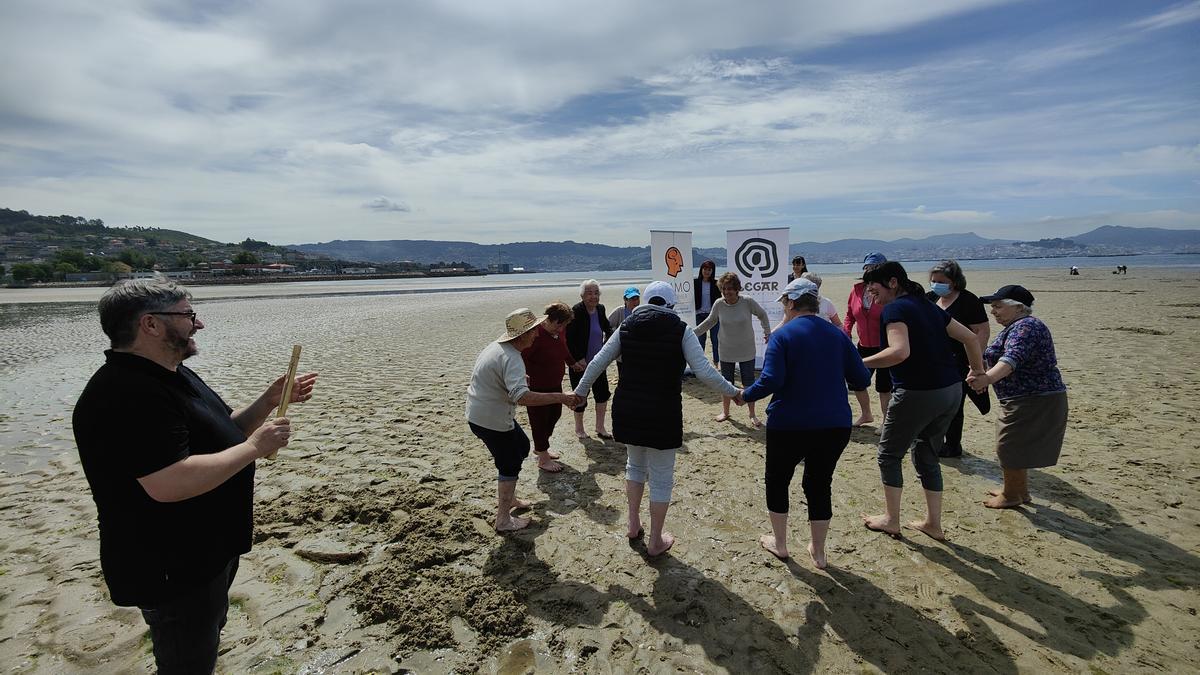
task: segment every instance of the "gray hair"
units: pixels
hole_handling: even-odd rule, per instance
[[[818,274],[810,272],[806,272],[801,274],[801,278],[808,280],[815,284],[819,289],[822,284],[822,278]]]
[[[184,288],[160,275],[154,278],[128,280],[116,283],[105,292],[99,301],[98,308],[102,329],[110,339],[112,348],[121,349],[132,344],[137,334],[137,323],[142,315],[153,312],[165,311],[181,301],[191,299],[191,294]]]
[[[1020,308],[1023,312],[1023,316],[1033,316],[1033,309],[1032,307],[1013,299],[1001,298],[999,301],[1005,305],[1008,306]]]
[[[785,300],[791,300],[793,311],[803,311],[810,312],[814,314],[818,313],[820,308],[820,301],[818,297],[808,293],[804,293],[795,299],[785,298]]]
[[[600,287],[599,282],[595,279],[588,279],[581,283],[579,289],[581,295],[590,287],[595,287],[598,292],[600,291]]]

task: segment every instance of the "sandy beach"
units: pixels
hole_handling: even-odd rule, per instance
[[[517,494],[534,503],[530,529],[501,537],[488,526],[495,502],[494,466],[462,418],[465,389],[476,353],[499,334],[509,309],[578,299],[575,287],[435,293],[195,300],[207,328],[196,335],[202,354],[188,363],[234,407],[246,403],[286,367],[292,343],[304,344],[301,369],[321,372],[316,399],[289,412],[297,435],[277,460],[258,463],[255,549],[242,558],[217,670],[225,673],[414,672],[871,672],[1072,673],[1189,672],[1200,668],[1200,445],[1196,433],[1200,395],[1200,273],[1195,269],[1134,269],[1125,277],[1098,271],[1072,278],[1062,270],[970,271],[969,288],[982,295],[1005,283],[1023,283],[1037,296],[1036,312],[1053,331],[1072,411],[1060,465],[1031,473],[1032,506],[993,512],[978,503],[999,481],[991,419],[968,407],[962,460],[944,460],[946,544],[911,532],[898,542],[863,529],[858,516],[882,508],[873,427],[856,430],[835,474],[828,570],[816,571],[803,554],[785,565],[758,547],[768,526],[762,482],[764,434],[749,427],[742,407],[728,424],[714,422],[719,398],[690,379],[684,387],[685,439],[668,526],[679,539],[670,554],[651,561],[624,537],[624,448],[616,442],[576,441],[567,414],[552,439],[567,467],[561,474],[541,474],[529,458]],[[70,408],[108,346],[90,304],[0,305],[0,654],[4,671],[25,673],[116,673],[154,670],[146,628],[137,609],[112,606],[99,571],[95,510],[71,440]],[[801,554],[808,535],[798,478],[792,489],[791,547]],[[829,276],[823,292],[843,311],[852,277]],[[923,507],[911,465],[906,465],[905,516]],[[602,302],[614,308],[621,289],[606,286]]]

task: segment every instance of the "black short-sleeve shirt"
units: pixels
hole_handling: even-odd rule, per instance
[[[894,322],[903,323],[907,326],[910,354],[903,362],[889,368],[895,388],[913,390],[930,390],[939,389],[960,381],[953,359],[946,328],[951,319],[947,313],[920,295],[904,294],[885,305],[881,318],[881,343],[884,348],[888,346],[887,325]]]
[[[967,290],[960,290],[957,298],[945,311],[955,320],[967,327],[981,323],[988,323],[988,316],[978,296]],[[950,339],[950,344],[960,375],[964,377],[970,369],[965,347],[956,340]],[[930,291],[926,297],[932,302],[936,304],[938,296]]]
[[[191,370],[181,365],[173,372],[142,356],[106,350],[106,362],[90,379],[73,411],[73,429],[82,464],[98,510],[101,566],[114,604],[150,606],[180,594],[215,577],[234,556],[250,551],[253,522],[253,462],[207,494],[168,504],[152,500],[137,480],[192,455],[216,453],[245,441],[245,435],[231,418],[232,409]]]

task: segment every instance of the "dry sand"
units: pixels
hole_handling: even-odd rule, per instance
[[[528,461],[517,494],[535,502],[533,527],[502,537],[489,530],[495,490],[489,456],[461,419],[465,387],[475,355],[497,333],[508,309],[571,299],[572,288],[395,296],[196,301],[206,324],[193,367],[233,404],[247,401],[286,366],[292,342],[305,344],[302,369],[322,372],[316,400],[291,410],[298,436],[277,460],[259,463],[255,548],[243,558],[219,660],[220,672],[557,672],[1081,672],[1194,672],[1200,662],[1197,412],[1199,393],[1200,280],[1195,270],[1146,270],[1070,278],[1058,270],[968,273],[977,293],[1017,281],[1036,293],[1038,315],[1051,326],[1070,394],[1071,420],[1060,466],[1032,473],[1033,506],[992,512],[978,503],[998,480],[991,421],[968,410],[964,459],[944,461],[947,544],[913,533],[898,542],[862,529],[857,514],[881,508],[873,430],[856,430],[836,473],[828,571],[777,561],[758,547],[767,524],[762,486],[763,433],[749,428],[742,408],[731,423],[716,424],[717,397],[690,380],[685,387],[686,434],[668,526],[680,539],[670,554],[652,562],[624,538],[623,449],[618,443],[575,442],[567,416],[552,439],[568,468],[559,475],[540,474]],[[0,441],[0,665],[12,672],[120,672],[152,669],[148,638],[137,610],[111,606],[99,574],[95,511],[70,440],[70,406],[101,358],[104,341],[88,305],[0,307]],[[808,536],[799,484],[793,486],[792,548],[801,554]],[[852,280],[830,277],[825,293],[842,306]],[[921,491],[910,487],[903,501],[908,516],[918,512]]]

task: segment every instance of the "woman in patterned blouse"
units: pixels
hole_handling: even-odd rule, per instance
[[[1000,405],[1000,414],[996,422],[997,452],[1003,472],[1003,489],[991,491],[992,497],[983,504],[990,508],[1012,508],[1031,501],[1028,489],[1028,469],[1057,465],[1065,433],[1068,411],[1066,389],[1059,370],[1051,334],[1047,326],[1032,315],[1033,295],[1020,285],[1009,285],[980,300],[991,305],[991,314],[1003,328],[984,352],[984,360],[988,369],[984,374],[967,378],[977,392],[993,385]]]

